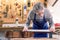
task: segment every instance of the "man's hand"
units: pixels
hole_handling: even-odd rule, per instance
[[[23,30],[23,31],[27,31],[28,29],[28,27],[24,27]]]
[[[55,32],[55,28],[51,27],[49,30],[52,32]]]

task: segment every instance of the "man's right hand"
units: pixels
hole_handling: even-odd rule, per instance
[[[28,29],[28,27],[24,27],[23,30],[23,31],[27,31]]]

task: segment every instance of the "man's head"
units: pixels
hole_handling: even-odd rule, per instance
[[[39,2],[35,4],[33,8],[33,11],[37,13],[35,14],[37,14],[41,16],[43,15],[44,11],[44,7],[42,3]]]

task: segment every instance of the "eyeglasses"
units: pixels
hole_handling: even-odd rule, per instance
[[[44,12],[44,10],[39,10],[38,9],[37,14],[43,14]]]

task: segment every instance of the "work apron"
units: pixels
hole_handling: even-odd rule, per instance
[[[40,30],[38,29],[43,30],[41,29],[45,30],[49,29],[48,28],[47,22],[44,15],[43,20],[38,22],[37,20],[36,22],[36,13],[34,16],[33,25],[33,29],[37,29]],[[34,38],[44,38],[48,37],[48,34],[47,33],[35,32],[34,33]]]

